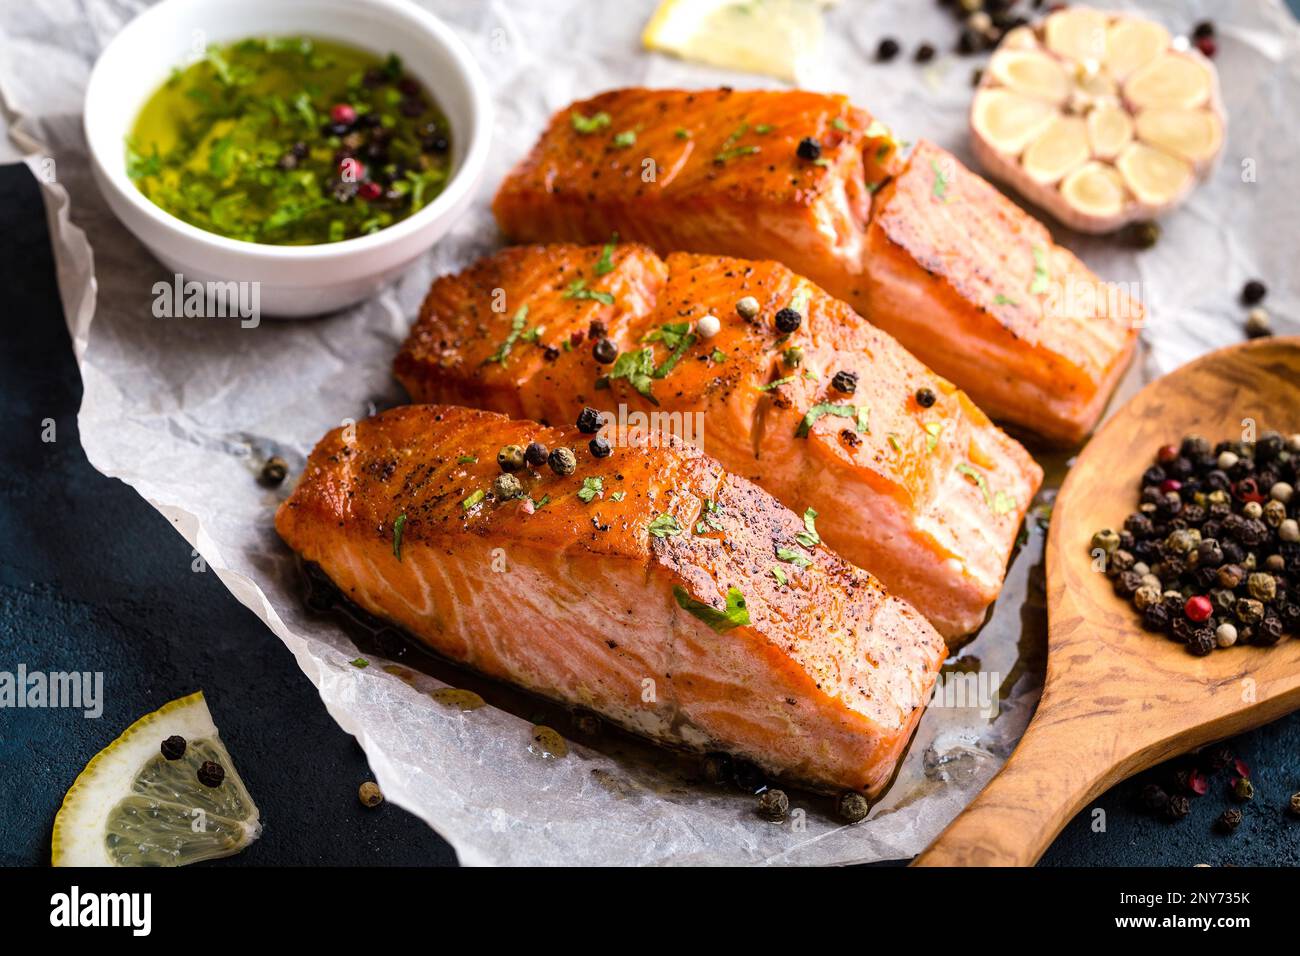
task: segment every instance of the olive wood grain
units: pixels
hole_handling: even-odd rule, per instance
[[[1141,474],[1151,463],[1158,447],[1194,432],[1214,442],[1242,437],[1245,419],[1255,421],[1259,434],[1272,428],[1288,434],[1300,431],[1300,337],[1259,339],[1209,354],[1148,385],[1111,418],[1084,449],[1062,487],[1052,513],[1046,553],[1049,626],[1047,674],[1042,699],[1026,733],[1006,764],[972,803],[915,861],[915,865],[1033,865],[1071,817],[1113,784],[1160,761],[1273,720],[1300,707],[1300,639],[1289,637],[1273,647],[1237,646],[1198,659],[1173,640],[1144,630],[1133,607],[1113,592],[1109,579],[1094,569],[1088,546],[1095,530],[1118,527],[1136,507]]]

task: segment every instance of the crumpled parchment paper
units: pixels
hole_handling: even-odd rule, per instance
[[[463,713],[428,696],[443,682],[374,657],[364,670],[350,664],[360,651],[336,622],[305,611],[298,568],[271,528],[273,509],[288,490],[267,491],[253,480],[264,456],[279,452],[295,472],[326,429],[403,400],[388,365],[432,278],[461,267],[501,242],[487,208],[494,187],[535,138],[553,109],[613,86],[773,86],[776,81],[722,72],[643,52],[638,39],[652,2],[420,0],[460,31],[490,79],[499,112],[490,168],[473,212],[388,291],[343,315],[241,328],[238,320],[154,318],[152,284],[171,277],[110,214],[90,180],[79,114],[86,76],[99,50],[145,4],[128,0],[37,0],[0,6],[0,80],[13,140],[43,183],[67,319],[86,388],[78,425],[94,467],[129,484],[172,521],[239,600],[254,610],[290,649],[338,723],[359,740],[388,799],[414,812],[450,841],[465,864],[832,864],[908,857],[924,847],[996,771],[1022,732],[1041,687],[1045,627],[1041,589],[1042,532],[1033,521],[990,624],[949,669],[997,696],[997,717],[959,695],[929,709],[894,784],[863,825],[843,827],[827,812],[828,802],[795,792],[792,820],[780,826],[758,820],[750,796],[704,785],[612,734],[587,737],[542,711],[571,742],[568,757],[543,760],[528,749],[539,705],[514,693],[483,691],[494,705]],[[1277,331],[1297,331],[1300,138],[1293,114],[1300,102],[1300,29],[1277,0],[1233,3],[1154,1],[1139,6],[1180,34],[1204,16],[1219,21],[1219,68],[1231,124],[1223,161],[1185,207],[1165,220],[1162,242],[1140,254],[1109,240],[1057,234],[1105,278],[1137,284],[1150,313],[1144,351],[1123,392],[1209,349],[1239,340],[1244,316],[1235,294],[1247,277],[1264,277]],[[804,86],[848,93],[908,140],[929,137],[969,161],[965,131],[971,71],[985,59],[942,55],[926,68],[910,63],[910,51],[923,40],[951,50],[957,26],[935,3],[846,1],[828,12],[825,51]],[[900,38],[905,52],[891,65],[871,62],[883,36]],[[478,684],[443,669],[459,687]]]

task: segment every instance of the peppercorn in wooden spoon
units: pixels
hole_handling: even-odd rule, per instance
[[[1011,759],[976,799],[916,861],[917,865],[1032,865],[1071,818],[1112,784],[1170,757],[1263,724],[1300,707],[1300,640],[1286,638],[1274,646],[1236,646],[1202,657],[1192,656],[1182,644],[1143,628],[1142,619],[1095,565],[1088,544],[1097,528],[1119,527],[1132,507],[1142,475],[1156,449],[1187,434],[1236,439],[1249,427],[1291,434],[1300,431],[1300,337],[1257,340],[1214,352],[1150,384],[1114,416],[1085,448],[1063,486],[1053,511],[1046,552],[1049,628],[1046,684],[1039,708]]]

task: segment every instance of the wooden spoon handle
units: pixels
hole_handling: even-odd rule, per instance
[[[1041,708],[1007,763],[965,811],[956,818],[912,864],[918,866],[1032,866],[1075,813],[1104,786],[1107,766],[1090,760],[1079,746],[1081,729],[1077,720],[1052,720]]]

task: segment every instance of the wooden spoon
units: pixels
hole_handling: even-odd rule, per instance
[[[1238,646],[1198,658],[1167,637],[1144,630],[1133,607],[1113,592],[1110,579],[1094,569],[1089,540],[1098,529],[1117,528],[1136,507],[1141,474],[1153,461],[1157,447],[1197,433],[1212,441],[1243,438],[1253,422],[1256,431],[1300,432],[1300,337],[1262,339],[1213,352],[1148,385],[1111,418],[1084,449],[1062,487],[1053,510],[1047,546],[1048,662],[1044,691],[1036,713],[1008,762],[971,804],[915,861],[915,865],[1033,865],[1060,831],[1088,802],[1122,779],[1173,756],[1266,723],[1300,707],[1300,639],[1290,637],[1271,647]]]

